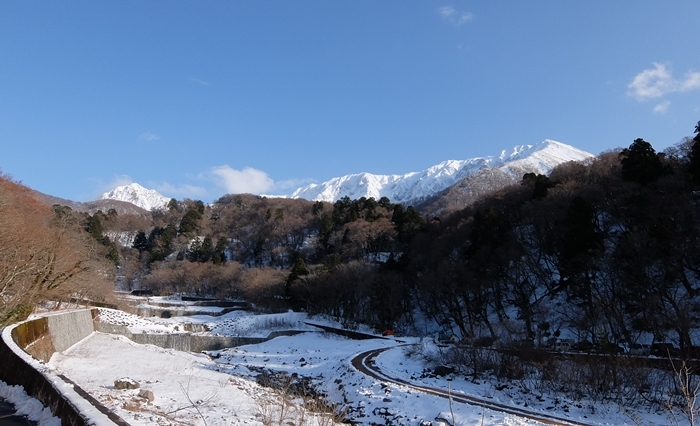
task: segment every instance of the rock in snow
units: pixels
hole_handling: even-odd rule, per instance
[[[126,389],[138,389],[140,388],[140,384],[136,381],[130,378],[124,377],[125,378],[121,378],[114,381],[114,388],[117,389],[121,390]]]

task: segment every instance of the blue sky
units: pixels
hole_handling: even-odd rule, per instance
[[[642,137],[660,151],[691,135],[700,117],[700,34],[697,30],[700,1],[478,1],[456,2],[412,1],[74,1],[50,2],[6,0],[0,6],[0,170],[39,192],[85,202],[120,184],[136,182],[170,197],[212,201],[227,193],[284,194],[302,185],[352,173],[399,174],[422,170],[445,160],[497,155],[502,149],[554,139],[593,153],[630,145],[635,138]]]

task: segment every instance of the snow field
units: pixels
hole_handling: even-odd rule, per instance
[[[430,339],[404,338],[405,343],[386,339],[352,340],[328,333],[314,331],[286,337],[279,337],[265,342],[201,354],[186,353],[132,342],[121,336],[95,333],[62,353],[55,354],[47,365],[55,372],[65,374],[131,424],[254,425],[282,424],[329,425],[332,417],[313,416],[303,408],[304,402],[285,390],[277,390],[259,385],[261,377],[278,374],[305,379],[335,408],[360,425],[387,424],[413,426],[439,425],[437,418],[456,425],[531,425],[539,423],[497,411],[460,403],[423,393],[406,386],[378,381],[359,372],[351,364],[351,358],[371,349],[388,348],[376,358],[376,365],[387,375],[421,385],[450,390],[453,395],[468,395],[486,400],[595,425],[647,425],[668,424],[671,420],[666,413],[653,413],[640,410],[628,414],[622,407],[571,400],[539,393],[534,383],[526,380],[502,383],[494,379],[481,379],[475,382],[457,373],[438,378],[429,371],[439,360],[440,349]],[[163,320],[116,314],[112,320],[149,332],[148,322],[156,330],[190,322],[207,325],[218,334],[253,335],[266,336],[274,328],[316,329],[305,324],[306,314],[294,313],[259,315],[236,311],[221,317],[185,317]],[[139,396],[140,390],[115,390],[113,381],[126,376],[139,382],[142,390],[151,390],[155,398],[151,401]],[[425,358],[432,358],[432,363],[425,364]],[[313,322],[324,323],[315,317]]]

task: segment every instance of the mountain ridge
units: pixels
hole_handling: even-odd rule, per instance
[[[464,160],[447,160],[419,172],[411,172],[400,175],[380,175],[365,172],[336,177],[322,183],[303,186],[287,195],[266,195],[271,198],[305,199],[311,201],[334,202],[344,197],[355,199],[372,197],[378,200],[385,196],[395,203],[416,205],[432,203],[434,207],[429,210],[443,210],[445,206],[456,207],[465,206],[480,196],[490,191],[521,180],[524,173],[549,174],[557,165],[570,161],[584,161],[594,155],[561,142],[546,139],[538,144],[518,145],[495,156],[469,158]],[[101,195],[98,200],[114,200],[131,203],[147,211],[165,208],[171,199],[155,191],[145,188],[137,183],[123,185]],[[452,196],[453,200],[440,200],[441,196]]]
[[[516,146],[509,152],[503,149],[498,156],[479,157],[462,160],[447,160],[419,172],[412,172],[401,175],[378,175],[370,173],[352,174],[334,178],[320,184],[313,184],[302,187],[283,197],[290,198],[302,198],[314,201],[334,202],[346,196],[352,199],[357,199],[362,197],[379,199],[385,196],[395,203],[415,203],[433,196],[464,180],[486,170],[498,169],[515,179],[521,179],[523,173],[549,174],[553,168],[560,164],[570,161],[582,161],[594,155],[557,141],[547,139],[537,144]]]
[[[58,205],[70,207],[72,210],[94,214],[98,211],[106,212],[113,208],[119,214],[126,214],[143,215],[147,213],[146,210],[130,202],[111,199],[101,199],[85,202],[78,202],[61,198],[46,194],[40,192],[32,189],[33,197],[46,205],[51,206]]]

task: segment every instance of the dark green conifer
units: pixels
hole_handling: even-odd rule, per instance
[[[622,169],[622,176],[625,180],[639,183],[643,185],[656,181],[661,177],[671,172],[669,168],[665,167],[661,161],[659,153],[657,154],[650,143],[639,138],[631,144],[629,148],[625,148],[620,154]]]

